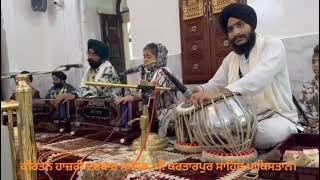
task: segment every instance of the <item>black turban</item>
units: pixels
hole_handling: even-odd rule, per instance
[[[66,74],[60,71],[56,72],[54,72],[53,71],[52,76],[55,76],[61,80],[66,80],[67,78]]]
[[[94,50],[96,54],[100,56],[101,60],[105,60],[109,58],[109,49],[107,45],[100,41],[99,40],[89,39],[88,42],[88,50],[91,49],[93,49]]]
[[[239,19],[250,25],[253,31],[256,29],[257,21],[257,16],[254,9],[251,7],[247,5],[238,3],[232,3],[224,8],[220,14],[219,19],[219,23],[222,30],[226,33],[227,33],[227,27],[228,19],[231,17]]]

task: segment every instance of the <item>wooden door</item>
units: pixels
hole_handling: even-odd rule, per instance
[[[100,16],[102,39],[109,47],[110,58],[110,62],[114,67],[118,74],[119,73],[125,71],[126,67],[125,62],[124,49],[123,40],[122,21],[122,17],[118,15],[103,14],[99,14]],[[127,83],[126,78],[125,76],[121,76],[119,77],[122,83]]]
[[[208,23],[208,19],[206,9],[206,0],[193,0],[188,1],[184,0],[180,2],[180,21],[181,37],[182,59],[182,71],[183,83],[189,84],[194,83],[201,83],[210,78],[211,67],[210,56],[209,34]],[[198,10],[198,14],[196,13]]]
[[[218,19],[220,11],[227,5],[235,2],[246,3],[246,0],[240,1],[242,0],[180,0],[180,21],[181,41],[182,73],[183,83],[188,84],[195,84],[204,83],[213,77],[224,59],[232,50],[226,34],[224,34],[219,25]]]

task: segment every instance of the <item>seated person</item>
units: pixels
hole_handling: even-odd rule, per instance
[[[234,3],[225,7],[220,14],[219,19],[219,23],[221,28],[228,37],[233,49],[224,59],[221,65],[213,77],[206,83],[194,89],[192,100],[196,106],[203,102],[219,96],[219,92],[224,94],[233,92],[242,94],[252,101],[254,112],[258,115],[266,115],[264,118],[258,119],[257,128],[252,144],[256,148],[260,150],[267,150],[282,142],[292,134],[297,132],[298,115],[293,101],[288,70],[286,60],[286,53],[285,48],[281,40],[269,36],[265,36],[255,32],[257,21],[257,16],[253,8],[247,5],[238,3]],[[275,112],[274,114],[265,112]]]
[[[45,97],[47,99],[54,99],[58,96],[63,93],[69,93],[75,90],[76,90],[73,86],[67,83],[66,82],[67,77],[66,74],[60,71],[56,72],[53,72],[52,75],[53,83],[53,87],[50,89]]]
[[[174,86],[168,77],[163,72],[162,68],[166,68],[169,72],[170,71],[168,67],[166,67],[168,50],[164,45],[160,44],[150,43],[145,46],[143,50],[144,64],[150,64],[150,65],[147,65],[146,68],[150,72],[150,76],[146,78],[149,84],[154,85],[166,87],[174,87]],[[177,101],[177,97],[175,92],[165,91],[158,95],[157,102],[157,112],[156,112],[159,125],[159,129],[158,132],[159,136],[164,137],[171,131],[170,134],[174,134],[174,122],[175,120],[174,111]],[[116,100],[117,104],[121,103],[130,102],[136,100],[142,99],[140,91],[138,93],[120,98]],[[155,61],[155,63],[151,64],[152,61]],[[153,92],[150,92],[151,96]]]
[[[318,134],[319,132],[319,45],[317,45],[314,49],[314,53],[312,57],[312,69],[315,75],[314,79],[309,82],[303,84],[301,92],[299,95],[299,103],[301,107],[305,113],[306,117],[307,117],[311,127],[314,127],[316,130]],[[300,120],[303,121],[302,117],[300,115]]]
[[[28,84],[32,89],[32,98],[35,99],[40,99],[40,95],[39,91],[34,88],[31,84],[33,80],[33,79],[32,75],[29,75],[29,79]],[[15,92],[11,95],[10,99],[12,100],[15,100],[16,99]],[[23,71],[19,74],[27,74],[31,72],[25,71]],[[17,83],[16,77],[15,79],[14,77],[16,84],[17,86],[18,81]]]
[[[61,102],[65,102],[77,98],[88,98],[99,97],[113,100],[121,96],[121,89],[117,88],[96,87],[92,86],[88,86],[84,84],[87,81],[114,83],[120,84],[120,81],[116,71],[112,65],[108,60],[109,56],[109,50],[107,46],[102,42],[97,40],[89,39],[88,42],[88,62],[90,66],[88,70],[86,70],[83,78],[81,84],[80,88],[70,93],[64,93],[56,97],[55,103],[58,104]]]

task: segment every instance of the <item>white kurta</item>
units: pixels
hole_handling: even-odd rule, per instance
[[[255,95],[268,87],[271,87],[274,93],[275,97],[283,115],[290,118],[296,122],[298,122],[298,117],[296,109],[292,99],[292,94],[286,60],[286,52],[283,44],[281,40],[268,37],[266,37],[262,48],[260,63],[255,66],[250,72],[249,69],[249,63],[251,55],[247,60],[243,54],[240,58],[240,67],[243,77],[233,83],[228,84],[228,79],[229,65],[231,58],[230,54],[223,60],[222,64],[212,79],[210,79],[207,83],[200,86],[204,92],[208,92],[216,90],[219,88],[224,87],[233,92],[238,92],[244,95]],[[272,118],[259,122],[254,144],[262,149],[272,147],[286,138],[292,133],[296,133],[297,131],[293,123],[286,119],[275,114]]]

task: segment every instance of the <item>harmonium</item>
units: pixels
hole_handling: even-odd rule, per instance
[[[32,112],[33,116],[34,128],[35,132],[50,132],[55,133],[60,131],[62,130],[60,129],[65,127],[65,123],[68,122],[73,121],[75,118],[75,110],[74,101],[70,101],[60,105],[56,108],[52,101],[52,99],[33,99],[32,102]],[[13,126],[17,126],[17,113],[13,111]],[[3,124],[7,126],[8,119],[7,115],[5,112],[3,119]]]
[[[117,105],[112,101],[103,99],[95,99],[91,98],[89,99],[78,99],[75,101],[76,111],[76,117],[75,126],[81,126],[85,127],[86,126],[90,127],[93,126],[97,128],[101,127],[102,128],[117,127],[121,131],[126,131],[128,127],[128,120],[132,118],[131,116],[132,108],[131,104]]]
[[[88,138],[92,138],[102,140],[106,137],[112,132],[113,133],[110,139],[111,142],[127,144],[131,144],[134,139],[140,136],[140,128],[139,121],[135,121],[129,125],[129,121],[139,118],[142,114],[142,101],[136,101],[123,104],[117,105],[112,101],[104,99],[94,98],[88,99],[75,99],[76,114],[76,120],[72,123],[73,131],[77,134],[82,133],[85,131],[90,132],[94,131],[98,135],[88,136]],[[150,113],[151,107],[149,109]]]
[[[117,105],[112,101],[100,98],[89,98],[85,99],[78,99],[61,104],[57,106],[54,104],[52,99],[37,99],[33,100],[33,113],[35,132],[61,132],[67,125],[70,126],[72,134],[89,138],[103,140],[112,132],[111,141],[114,142],[126,144],[130,144],[135,138],[139,137],[141,132],[139,121],[135,121],[129,125],[129,121],[139,118],[142,114],[142,101],[138,101]],[[151,118],[152,100],[149,107],[149,116]],[[156,114],[154,114],[153,124],[157,124],[156,120]],[[153,112],[157,112],[155,108]]]
[[[63,128],[67,125],[66,124],[71,122],[75,120],[75,102],[73,101],[69,101],[62,104],[56,105],[54,104],[53,99],[33,99],[33,103],[32,107],[35,133],[36,132],[58,132]]]

